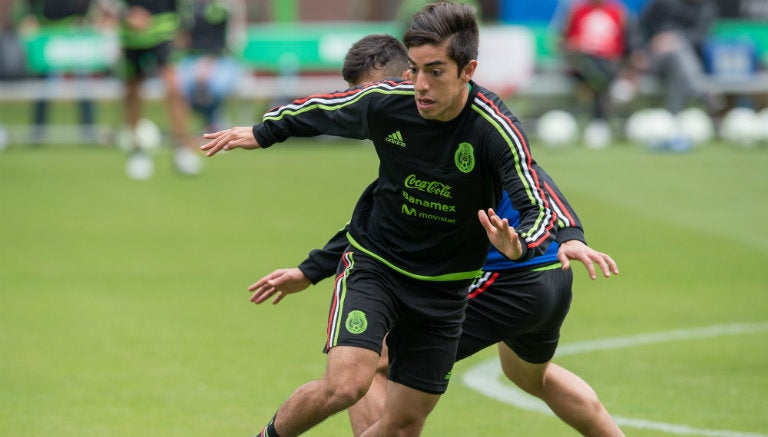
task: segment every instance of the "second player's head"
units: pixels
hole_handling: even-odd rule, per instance
[[[359,86],[383,80],[387,78],[401,78],[404,74],[408,67],[408,55],[405,46],[393,36],[384,34],[374,34],[365,37],[358,41],[350,48],[345,57],[342,69],[342,76],[349,86]]]

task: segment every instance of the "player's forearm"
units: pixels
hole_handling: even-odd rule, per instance
[[[308,257],[298,267],[311,282],[315,284],[326,278],[333,276],[336,270],[339,261],[349,243],[346,237],[348,226],[345,226],[332,237],[322,249],[315,249],[311,251]]]
[[[513,260],[521,262],[545,253],[547,248],[557,231],[555,225],[556,213],[550,208],[542,188],[532,183],[524,184],[521,178],[506,181],[505,186],[513,208],[519,212],[519,222],[515,230],[522,239],[522,256]],[[533,173],[533,169],[529,167],[529,173]],[[531,179],[538,180],[538,176]]]
[[[369,134],[367,121],[368,111],[368,102],[365,95],[357,99],[350,100],[351,95],[357,90],[314,95],[295,100],[289,104],[280,107],[276,107],[264,114],[262,122],[253,127],[254,136],[263,149],[279,142],[282,142],[291,137],[311,137],[323,134],[355,139],[367,139]]]

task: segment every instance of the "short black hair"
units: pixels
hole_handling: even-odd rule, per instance
[[[459,71],[471,61],[477,59],[479,50],[479,30],[476,11],[474,7],[466,4],[449,2],[451,3],[433,3],[425,6],[413,16],[411,23],[404,36],[404,45],[408,48],[426,45],[441,45],[444,41],[449,41],[447,55],[458,63]]]
[[[385,34],[374,34],[366,36],[358,41],[350,48],[345,57],[342,69],[342,75],[344,80],[352,84],[357,84],[362,77],[374,70],[380,70],[384,77],[400,78],[408,66],[408,56],[406,47],[395,37]]]

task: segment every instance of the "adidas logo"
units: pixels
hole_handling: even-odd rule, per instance
[[[402,147],[406,147],[406,145],[400,132],[401,131],[396,131],[396,132],[389,134],[385,139],[386,141],[399,146]]]

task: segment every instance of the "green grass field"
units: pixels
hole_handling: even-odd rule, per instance
[[[147,183],[128,180],[122,172],[126,156],[113,149],[74,146],[10,147],[0,157],[0,437],[132,437],[249,436],[255,434],[296,387],[323,374],[322,342],[331,286],[329,280],[276,306],[249,304],[247,286],[275,268],[296,266],[311,248],[321,245],[346,220],[359,193],[375,175],[376,157],[365,143],[339,141],[294,141],[263,151],[238,151],[209,159],[204,176],[190,179],[174,175],[167,150],[156,157],[157,175]],[[554,176],[585,222],[590,245],[613,255],[620,265],[621,276],[591,282],[577,265],[574,304],[563,331],[562,346],[595,340],[746,323],[744,331],[688,337],[562,355],[555,360],[588,380],[615,416],[684,427],[665,430],[625,427],[627,434],[636,437],[687,435],[744,437],[768,435],[768,299],[764,276],[768,254],[768,234],[762,233],[768,210],[768,149],[738,150],[719,143],[685,154],[658,154],[624,144],[599,152],[575,148],[558,150],[534,149],[539,162]],[[520,436],[561,437],[577,435],[555,418],[493,400],[462,383],[466,374],[495,356],[492,348],[456,365],[452,385],[430,418],[423,436]],[[340,413],[307,435],[330,437],[350,435],[346,416]]]

